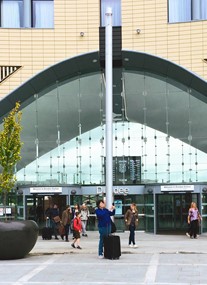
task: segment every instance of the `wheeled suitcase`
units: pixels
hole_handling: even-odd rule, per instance
[[[110,235],[106,237],[104,237],[104,257],[108,259],[119,259],[120,255],[121,257],[121,252],[120,237],[116,235]]]
[[[52,238],[52,229],[48,227],[44,227],[42,230],[42,239],[45,240],[51,240]]]
[[[42,230],[42,239],[45,240],[51,240],[52,238],[52,228],[50,226],[50,221],[48,220],[46,220],[46,225]]]

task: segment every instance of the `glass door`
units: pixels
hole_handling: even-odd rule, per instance
[[[202,230],[203,232],[207,232],[207,193],[202,193],[202,213],[201,211],[202,217]]]
[[[155,207],[154,200],[154,195],[152,194],[149,194],[145,195],[145,223],[146,229],[145,227],[146,232],[150,232],[154,233],[154,226],[155,228],[154,221],[154,211]]]
[[[188,208],[189,209],[192,198],[192,195],[186,194],[174,194],[174,213],[173,217],[174,223],[174,229],[177,231],[185,229],[187,229],[188,225],[187,224]]]
[[[157,200],[157,204],[156,202],[157,208],[157,233],[159,233],[161,231],[168,231],[174,228],[173,213],[173,206],[174,204],[173,199],[173,195],[163,194],[165,195],[158,195],[156,196]]]
[[[177,193],[173,194],[160,194],[156,196],[157,201],[156,206],[157,204],[157,233],[177,232],[177,233],[186,231],[188,227],[187,220],[188,210],[192,201],[196,202],[198,205],[198,194],[186,193]]]

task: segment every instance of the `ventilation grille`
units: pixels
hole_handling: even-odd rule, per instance
[[[20,66],[0,66],[0,83],[2,82],[10,76],[20,68],[22,67]]]

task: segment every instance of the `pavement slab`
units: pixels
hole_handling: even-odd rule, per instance
[[[16,260],[0,260],[0,284],[9,285],[55,285],[59,284],[78,285],[169,285],[207,285],[207,235],[203,234],[197,239],[190,239],[183,235],[156,235],[143,232],[136,232],[136,238],[137,248],[128,248],[128,241],[129,232],[116,233],[120,236],[122,254],[119,260],[98,259],[98,244],[99,236],[98,232],[88,232],[88,237],[82,237],[81,242],[82,250],[75,249],[71,248],[72,236],[69,235],[70,242],[66,242],[61,239],[43,240],[40,236],[32,251],[25,258]]]

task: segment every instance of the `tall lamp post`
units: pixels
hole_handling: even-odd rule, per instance
[[[106,87],[106,101],[105,107],[106,105],[106,207],[108,208],[112,206],[113,200],[113,115],[112,117],[113,111],[113,79],[112,72],[113,68],[112,63],[112,9],[107,6],[106,13],[105,42],[105,65]]]

